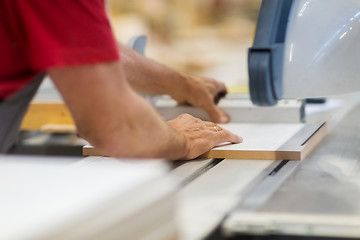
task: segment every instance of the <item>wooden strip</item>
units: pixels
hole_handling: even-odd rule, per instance
[[[86,156],[107,156],[103,154],[99,151],[99,150],[94,147],[90,145],[87,145],[83,147],[83,155]]]
[[[45,126],[48,125],[66,126],[68,127],[72,126],[75,127],[75,124],[71,115],[68,109],[64,103],[56,102],[34,102],[29,105],[28,110],[24,118],[21,126],[21,130],[39,130]]]
[[[295,150],[281,151],[261,151],[263,150],[255,151],[241,150],[237,151],[219,150],[215,150],[217,151],[210,150],[210,151],[202,155],[201,158],[215,158],[238,159],[261,160],[300,160],[301,158],[301,152]]]
[[[244,150],[240,151],[232,151],[232,152],[225,150],[220,150],[216,151],[210,151],[202,155],[198,158],[205,158],[210,159],[214,158],[237,159],[261,160],[285,160],[283,159],[292,160],[301,160],[301,152],[297,151],[278,151],[280,152],[272,151],[248,151]],[[100,152],[97,148],[88,145],[83,147],[83,155],[86,156],[106,156]]]

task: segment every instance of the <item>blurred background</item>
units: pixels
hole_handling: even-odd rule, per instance
[[[131,37],[143,34],[148,37],[148,45],[146,51],[147,56],[180,71],[212,77],[227,84],[230,92],[247,92],[248,87],[247,66],[247,48],[252,45],[258,11],[261,5],[261,0],[131,0],[108,0],[108,8],[111,21],[117,40],[126,43]]]

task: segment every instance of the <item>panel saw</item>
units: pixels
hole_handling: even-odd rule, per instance
[[[233,239],[248,237],[245,239],[321,239],[360,239],[360,181],[359,126],[360,108],[358,95],[354,97],[342,111],[338,112],[338,116],[331,119],[333,126],[331,132],[314,152],[300,162],[283,161],[275,173],[271,172],[249,188],[247,193],[239,201],[236,207],[231,210],[221,227],[222,237]],[[360,47],[359,43],[360,33],[360,1],[352,0],[339,1],[335,0],[264,0],[259,14],[254,44],[249,50],[248,60],[251,100],[259,106],[272,106],[282,99],[290,99],[327,96],[360,91]]]
[[[217,159],[209,160],[212,164],[196,171],[183,189],[179,191],[179,206],[180,228],[184,239],[284,239],[305,238],[309,239],[360,238],[360,163],[358,146],[360,140],[358,119],[360,118],[359,95],[349,95],[343,105],[332,112],[322,111],[323,116],[329,119],[330,133],[314,152],[301,161],[283,160],[245,160]],[[249,50],[249,73],[251,101],[260,106],[273,106],[285,99],[293,99],[309,97],[320,97],[360,90],[359,71],[360,54],[358,42],[360,27],[360,1],[352,0],[339,1],[335,0],[264,0],[261,7],[254,44]],[[179,114],[186,110],[181,106],[161,104],[161,99],[154,104],[159,108],[165,118],[173,114]],[[239,101],[228,115],[236,118],[240,113]],[[202,115],[196,110],[191,110],[196,117]],[[181,166],[185,168],[195,162],[190,162]],[[279,115],[279,122],[286,114]],[[326,103],[319,108],[326,108]]]
[[[180,191],[180,223],[186,239],[360,239],[360,155],[359,148],[360,140],[358,119],[360,118],[360,98],[358,93],[334,98],[345,99],[340,107],[331,110],[326,103],[316,107],[322,119],[327,119],[330,130],[329,134],[314,152],[301,161],[284,160],[274,161],[259,160],[255,161],[218,159],[216,165],[201,174],[184,189]],[[360,61],[360,0],[263,0],[260,10],[254,44],[249,50],[248,60],[251,101],[258,106],[273,106],[280,103],[285,99],[298,99],[312,97],[322,97],[360,91],[360,69],[358,65]],[[316,117],[304,115],[308,121],[319,121]]]
[[[196,161],[185,163],[173,172],[193,173],[185,179],[178,194],[179,203],[178,208],[181,239],[238,239],[244,237],[248,239],[266,239],[273,238],[292,239],[296,237],[309,238],[360,238],[360,161],[359,157],[360,131],[358,121],[360,117],[359,95],[349,95],[348,100],[334,111],[327,125],[331,126],[331,131],[318,148],[302,161],[282,160],[248,160],[214,159],[206,160],[206,164]],[[229,96],[220,104],[235,122],[246,122],[259,121],[264,114],[268,120],[283,123],[287,121],[299,123],[308,117],[304,112],[304,101],[292,99],[311,97],[318,97],[360,90],[359,72],[360,52],[358,41],[360,34],[360,0],[264,0],[261,7],[254,45],[249,51],[249,71],[251,100],[259,106],[255,107],[247,99],[240,96]],[[152,102],[166,119],[190,110],[193,115],[207,119],[202,111],[188,106],[179,106],[169,98],[161,97]],[[140,42],[132,41],[132,45],[141,52],[144,48],[146,41],[142,38]],[[323,114],[328,118],[328,110]],[[287,106],[283,112],[282,105]]]

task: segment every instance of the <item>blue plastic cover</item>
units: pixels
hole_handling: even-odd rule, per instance
[[[249,78],[250,93],[252,102],[257,105],[264,106],[274,106],[282,96],[282,79],[284,50],[284,45],[288,20],[293,0],[263,0],[261,6],[258,18],[255,38],[253,46],[249,49],[248,56]]]
[[[130,39],[128,43],[127,44],[128,47],[133,49],[142,55],[146,54],[145,53],[145,49],[147,41],[147,40],[146,36],[142,35],[138,36],[136,36]]]

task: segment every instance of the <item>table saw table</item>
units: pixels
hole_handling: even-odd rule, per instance
[[[360,108],[358,95],[354,95],[335,111],[326,111],[318,115],[314,114],[308,116],[307,122],[323,120],[324,115],[328,120],[329,133],[313,152],[301,161],[275,160],[206,159],[172,163],[172,169],[169,174],[178,178],[178,183],[175,188],[177,201],[176,208],[179,239],[294,239],[294,236],[311,239],[338,238],[360,238],[360,149],[360,126],[358,122],[360,117]],[[94,158],[86,158],[80,161],[94,161]],[[320,110],[326,108],[325,104],[320,106]],[[97,162],[104,158],[96,158]]]

